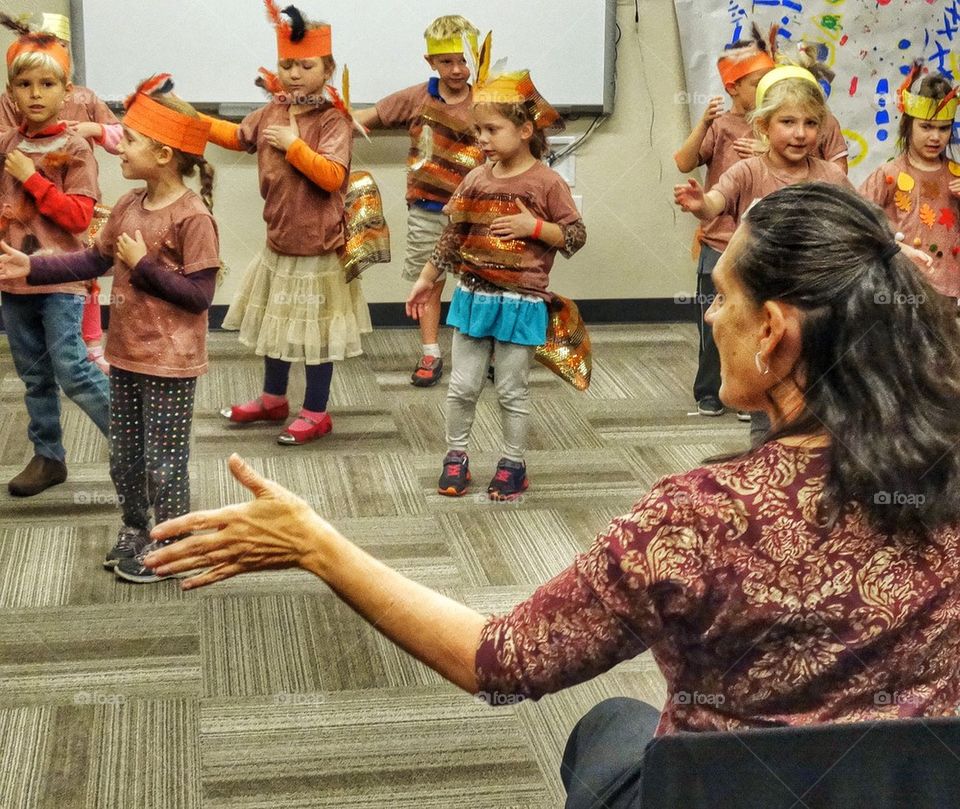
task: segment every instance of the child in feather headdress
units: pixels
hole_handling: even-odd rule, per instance
[[[425,31],[426,48],[425,61],[439,74],[427,81],[386,96],[372,107],[358,112],[357,119],[368,128],[407,128],[411,139],[408,163],[406,199],[408,210],[406,255],[402,274],[405,281],[416,282],[448,219],[441,211],[466,174],[484,161],[473,130],[470,65],[465,58],[465,42],[476,51],[478,30],[461,15],[437,17]],[[419,322],[423,353],[411,376],[412,384],[419,387],[434,386],[442,377],[443,361],[438,341],[442,284],[438,284]]]
[[[762,77],[775,67],[771,45],[764,39],[758,27],[753,24],[751,39],[741,40],[725,49],[716,64],[726,90],[732,101],[732,108],[724,112],[722,96],[716,96],[710,99],[702,117],[674,156],[678,170],[687,173],[702,165],[706,166],[705,188],[709,191],[728,167],[743,159],[753,157],[759,148],[752,125],[746,117],[755,107],[756,87]],[[697,279],[697,301],[700,338],[697,372],[693,388],[698,411],[703,416],[720,416],[726,411],[719,398],[720,378],[720,360],[710,327],[703,317],[715,294],[711,273],[736,228],[733,217],[722,215],[698,228],[695,249],[698,256]]]
[[[960,297],[960,165],[951,158],[950,150],[960,90],[942,75],[928,75],[921,78],[922,64],[916,62],[898,91],[898,107],[901,113],[898,144],[900,154],[870,175],[860,188],[860,193],[883,208],[893,228],[908,246],[927,253],[927,257],[913,257],[917,265],[937,291],[953,300]]]
[[[58,119],[69,85],[70,57],[63,45],[53,35],[26,31],[9,48],[6,55],[9,88],[23,121],[20,127],[0,133],[0,155],[4,156],[0,184],[0,238],[22,252],[69,252],[81,249],[99,194],[96,163],[88,142]],[[107,379],[87,358],[87,350],[81,338],[81,317],[86,287],[81,281],[31,287],[21,279],[0,282],[3,320],[15,366],[26,387],[25,401],[29,417],[28,436],[33,445],[33,456],[25,468],[7,484],[13,496],[32,496],[67,479],[60,417],[59,388],[85,412],[104,435],[108,434],[109,392]]]
[[[67,124],[68,130],[85,138],[95,152],[98,145],[111,154],[117,154],[117,146],[123,134],[122,127],[109,107],[89,88],[70,83],[59,118]],[[103,337],[98,284],[94,281],[89,284],[89,294],[84,305],[82,321],[82,334],[88,353],[88,359],[106,373],[110,371],[104,357],[101,343]],[[40,28],[35,30],[5,14],[0,14],[0,23],[21,36],[54,35],[68,52],[71,36],[69,19],[62,14],[44,13]],[[20,127],[22,116],[9,90],[0,96],[0,129]],[[98,206],[88,240],[88,244],[101,224],[105,210]]]
[[[489,498],[500,501],[517,499],[528,487],[525,458],[529,411],[529,377],[531,361],[548,339],[550,308],[556,297],[548,291],[549,275],[558,251],[569,257],[586,243],[586,230],[565,180],[541,161],[547,145],[545,131],[560,120],[557,111],[538,93],[528,71],[489,71],[490,35],[480,52],[472,98],[478,142],[488,161],[470,171],[443,210],[451,218],[407,299],[406,312],[419,320],[444,276],[449,271],[458,276],[446,323],[454,328],[451,372],[446,403],[446,452],[437,491],[445,496],[463,496],[472,480],[467,452],[478,401],[494,351],[496,355],[494,383],[500,406],[504,451],[486,491]]]
[[[159,522],[187,513],[190,505],[189,447],[196,380],[206,369],[207,310],[212,300],[219,266],[217,227],[210,212],[213,170],[202,157],[210,127],[190,106],[170,95],[173,80],[165,73],[143,82],[125,103],[124,136],[118,145],[123,177],[145,183],[116,202],[93,247],[64,255],[30,257],[5,245],[0,262],[0,278],[18,277],[33,285],[72,279],[87,280],[113,271],[111,323],[105,352],[112,366],[110,377],[110,471],[123,519],[116,543],[103,560],[122,579],[140,583],[161,578],[142,566],[142,556],[151,550],[148,532],[152,515]],[[186,186],[183,179],[200,169],[201,195]]]
[[[371,330],[369,314],[358,280],[347,284],[337,251],[344,243],[344,194],[349,176],[353,122],[323,94],[335,68],[329,24],[307,22],[299,10],[291,5],[281,11],[273,0],[265,0],[269,17],[277,31],[278,69],[276,77],[261,68],[267,88],[274,91],[274,98],[264,107],[253,112],[238,125],[212,119],[211,141],[227,149],[257,152],[261,194],[265,202],[263,217],[267,224],[267,244],[253,260],[222,325],[225,329],[239,330],[239,340],[265,358],[263,392],[249,402],[224,408],[222,415],[236,425],[259,421],[284,422],[289,416],[289,405],[286,394],[291,363],[305,363],[306,393],[300,414],[277,436],[280,444],[295,445],[307,443],[331,431],[333,425],[327,410],[334,362],[362,354],[360,335]]]

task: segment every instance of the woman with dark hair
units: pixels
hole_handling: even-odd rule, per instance
[[[952,714],[960,700],[960,450],[958,330],[951,313],[901,253],[880,210],[836,185],[789,185],[753,206],[714,271],[719,295],[708,314],[721,357],[722,399],[735,408],[768,412],[774,428],[765,443],[743,455],[663,478],[627,514],[614,520],[570,566],[505,615],[487,617],[406,579],[358,549],[296,497],[232,456],[231,471],[256,497],[253,502],[190,515],[156,527],[155,538],[212,530],[155,552],[146,562],[162,571],[208,570],[184,582],[189,589],[252,570],[299,565],[315,574],[388,637],[467,692],[536,698],[585,680],[650,648],[667,681],[668,699],[661,713],[632,699],[602,703],[581,722],[568,744],[563,773],[571,807],[590,805],[602,794],[607,806],[627,806],[631,796],[610,790],[654,734]]]

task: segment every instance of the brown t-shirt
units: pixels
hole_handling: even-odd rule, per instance
[[[86,196],[96,200],[99,196],[97,177],[97,165],[90,147],[82,137],[65,132],[45,137],[27,138],[15,128],[0,134],[0,154],[5,154],[18,149],[32,159],[39,173],[65,194]],[[72,252],[83,248],[83,234],[72,234],[39,212],[34,197],[26,191],[21,183],[5,171],[0,170],[0,237],[19,250],[23,247],[28,236],[35,237],[41,250],[56,252]],[[86,294],[86,285],[82,282],[35,286],[28,285],[24,279],[0,281],[0,290],[21,294],[71,293]]]
[[[848,147],[842,133],[838,119],[833,114],[828,112],[827,117],[821,127],[818,149],[816,156],[826,161],[831,162],[848,155]]]
[[[273,125],[289,126],[289,106],[273,101],[244,118],[237,131],[240,143],[249,152],[257,151],[261,197],[265,200],[263,217],[267,225],[268,246],[277,253],[298,256],[314,256],[332,252],[344,243],[344,193],[348,184],[352,143],[351,124],[343,114],[327,103],[297,114],[296,121],[300,137],[308,147],[324,157],[344,167],[347,171],[341,188],[334,192],[327,192],[308,179],[288,162],[283,151],[270,145],[264,137],[265,130]]]
[[[105,103],[90,89],[79,85],[74,85],[66,96],[58,117],[62,121],[93,122],[103,124],[117,124],[118,119]],[[0,94],[0,128],[17,128],[23,119],[10,92]]]
[[[734,142],[742,138],[755,138],[753,126],[747,122],[745,115],[727,111],[712,121],[701,144],[699,152],[699,164],[707,167],[705,190],[711,190],[725,171],[741,159],[733,147]],[[700,238],[703,243],[721,252],[725,249],[736,228],[736,223],[730,214],[724,213],[710,221],[702,224]]]
[[[955,298],[960,297],[960,235],[957,230],[960,219],[960,202],[949,190],[949,183],[960,176],[960,165],[945,160],[938,170],[930,172],[918,169],[908,161],[905,153],[878,168],[860,187],[861,194],[883,208],[894,230],[903,233],[906,241],[931,255],[935,260],[931,268],[918,264],[928,281],[942,294]]]
[[[705,190],[712,189],[726,170],[742,159],[733,148],[734,142],[741,138],[757,138],[753,126],[743,115],[728,111],[714,119],[709,127],[699,150],[699,164],[707,167]],[[848,151],[837,119],[830,113],[823,124],[815,157],[830,162],[847,155]],[[700,238],[703,243],[721,252],[725,249],[736,228],[736,221],[726,212],[701,226]]]
[[[557,249],[533,238],[506,240],[491,235],[489,226],[497,217],[521,213],[514,200],[520,199],[535,217],[565,227],[582,221],[565,180],[539,160],[522,174],[502,179],[494,176],[492,164],[486,164],[471,171],[443,210],[451,218],[430,260],[440,269],[468,273],[500,287],[549,298],[547,293],[548,277]],[[585,235],[560,250],[569,256],[584,243]]]
[[[201,270],[220,267],[217,225],[214,219],[197,194],[189,190],[174,202],[156,211],[144,208],[146,189],[139,189],[123,196],[114,206],[108,221],[97,237],[96,246],[102,256],[114,259],[110,325],[104,354],[110,364],[127,371],[163,377],[195,377],[207,371],[206,337],[208,324],[207,311],[193,313],[134,287],[130,281],[131,269],[115,256],[116,240],[122,232],[133,236],[139,229],[147,245],[147,256],[169,271],[187,275]]]
[[[791,185],[814,182],[824,182],[838,185],[856,191],[842,169],[836,164],[812,157],[806,157],[807,173],[799,178],[787,174],[770,163],[769,158],[765,155],[743,160],[735,164],[723,174],[713,190],[722,194],[726,202],[725,210],[738,225],[745,212],[757,201],[779,189]]]
[[[407,202],[426,201],[446,203],[459,184],[471,170],[483,163],[484,157],[476,141],[473,127],[472,96],[469,92],[463,101],[451,105],[431,94],[430,89],[435,79],[394,93],[378,101],[375,106],[380,123],[387,128],[408,128],[412,140],[408,159]],[[429,155],[422,153],[421,140],[425,126],[430,128]]]

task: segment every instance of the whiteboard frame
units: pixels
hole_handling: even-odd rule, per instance
[[[611,115],[614,109],[615,95],[617,44],[617,21],[616,16],[617,0],[599,0],[605,4],[604,24],[603,83],[603,99],[601,104],[555,105],[559,112],[566,114],[586,113]],[[72,34],[71,49],[73,53],[75,80],[82,85],[86,85],[86,63],[83,0],[69,0]],[[229,117],[240,117],[262,105],[262,103],[198,101],[198,106],[217,108],[222,115]],[[590,3],[598,0],[585,0]],[[366,106],[359,103],[358,107]]]

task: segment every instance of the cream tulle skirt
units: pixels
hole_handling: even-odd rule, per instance
[[[226,330],[239,331],[239,342],[255,349],[256,354],[294,362],[316,364],[362,355],[360,335],[372,331],[368,307],[362,293],[359,279],[347,284],[337,255],[333,253],[317,256],[286,256],[265,247],[249,265],[239,290],[229,308],[222,326]]]

